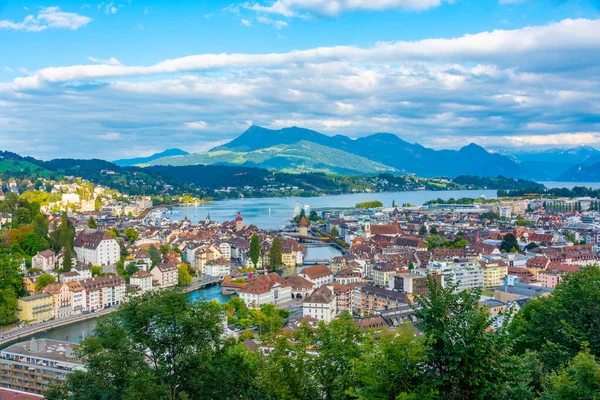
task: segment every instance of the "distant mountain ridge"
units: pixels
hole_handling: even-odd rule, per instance
[[[183,150],[176,148],[172,148],[159,153],[152,154],[152,156],[127,159],[122,159],[111,161],[115,164],[122,167],[138,165],[143,164],[159,159],[167,157],[181,156],[185,156],[191,154]]]
[[[475,175],[520,177],[524,175],[518,164],[514,161],[502,155],[489,153],[483,148],[473,143],[458,150],[433,150],[418,144],[412,144],[391,133],[377,133],[369,136],[353,139],[342,135],[328,136],[309,129],[294,127],[273,130],[253,125],[240,136],[225,144],[214,148],[207,152],[178,157],[167,157],[153,160],[147,165],[174,165],[178,166],[202,164],[209,165],[215,164],[252,166],[289,172],[320,171],[347,175],[352,174],[368,174],[385,170],[398,173],[413,173],[422,177],[442,176]]]

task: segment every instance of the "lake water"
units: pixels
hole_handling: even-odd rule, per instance
[[[496,198],[496,190],[465,190],[461,191],[418,191],[352,194],[301,198],[297,197],[289,198],[250,198],[219,200],[203,205],[177,206],[165,214],[172,220],[181,220],[186,217],[193,223],[203,220],[210,214],[210,219],[221,222],[234,220],[239,210],[246,225],[253,224],[261,228],[268,229],[279,228],[286,224],[286,220],[290,218],[290,209],[294,209],[298,202],[303,206],[307,206],[311,209],[340,208],[354,207],[357,203],[366,201],[379,200],[387,207],[391,207],[393,200],[397,204],[410,203],[414,205],[421,205],[429,200],[440,198],[444,199],[469,197],[474,198],[480,197]]]

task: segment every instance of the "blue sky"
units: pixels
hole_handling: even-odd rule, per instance
[[[382,131],[396,133],[404,139],[437,148],[456,148],[473,141],[487,147],[539,148],[588,144],[600,148],[600,0],[299,0],[211,1],[205,0],[169,2],[127,0],[102,2],[54,1],[47,3],[0,0],[0,139],[3,149],[43,158],[70,157],[111,159],[149,154],[172,146],[200,152],[237,136],[251,124],[275,128],[293,125],[311,128],[327,134],[343,134],[356,137]]]

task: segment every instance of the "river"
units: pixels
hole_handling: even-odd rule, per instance
[[[210,218],[218,222],[230,221],[235,219],[237,212],[241,212],[245,225],[252,224],[264,229],[281,228],[290,217],[290,208],[294,209],[297,201],[302,205],[311,209],[342,208],[354,207],[357,203],[366,201],[379,200],[387,207],[391,207],[393,200],[397,204],[410,203],[414,205],[421,205],[427,201],[433,199],[441,198],[445,200],[453,198],[475,197],[496,198],[496,190],[463,190],[461,191],[415,191],[353,194],[341,195],[332,195],[316,197],[268,198],[251,198],[219,200],[203,205],[175,206],[166,215],[172,220],[181,220],[186,217],[194,223],[205,219],[210,213]]]
[[[93,331],[99,321],[108,317],[106,316],[74,323],[70,325],[54,328],[44,332],[33,335],[36,338],[47,338],[57,340],[67,340],[78,344],[83,338],[89,336]],[[190,298],[194,300],[200,299],[209,301],[215,300],[221,303],[227,302],[232,296],[222,296],[220,286],[212,286],[207,288],[199,290],[189,293]],[[307,259],[329,259],[342,254],[340,251],[333,247],[327,246],[315,246],[307,245],[306,251],[305,255]],[[300,272],[305,266],[294,269],[283,271],[285,276]],[[23,341],[28,340],[28,338],[23,338],[18,341]],[[0,348],[9,346],[8,344]]]

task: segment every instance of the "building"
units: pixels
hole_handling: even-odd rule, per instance
[[[46,321],[54,318],[53,309],[54,311],[53,300],[53,296],[46,293],[41,293],[35,295],[19,298],[17,304],[17,311],[16,315],[20,322],[21,321],[31,323],[37,323]]]
[[[130,278],[130,285],[139,288],[140,293],[142,294],[147,292],[152,291],[153,287],[152,278],[154,277],[149,272],[143,271],[136,271]]]
[[[312,293],[314,289],[314,285],[306,279],[302,277],[297,275],[293,275],[286,280],[291,285],[292,289],[292,298],[302,299],[306,297]]]
[[[277,273],[269,273],[271,274],[255,276],[244,288],[239,291],[239,296],[249,308],[258,308],[263,304],[279,304],[287,302],[292,299],[292,286]]]
[[[226,276],[231,275],[232,271],[231,264],[226,258],[220,258],[220,259],[212,261],[206,264],[205,269],[205,275],[216,277],[222,277]]]
[[[108,276],[95,277],[80,281],[80,283],[85,292],[85,311],[93,311],[117,305],[121,303],[125,295],[125,280],[121,276],[115,275],[106,275]]]
[[[69,286],[63,283],[50,283],[43,289],[43,293],[46,293],[52,295],[53,305],[53,313],[55,318],[62,318],[68,316],[72,314],[71,297]]]
[[[484,288],[484,271],[478,261],[464,260],[459,260],[451,263],[441,262],[437,262],[428,267],[430,270],[443,275],[443,281],[445,285],[453,284],[457,284],[455,291],[458,292],[465,290]]]
[[[502,285],[505,277],[508,275],[508,265],[500,260],[495,262],[488,262],[490,263],[480,262],[484,272],[484,282],[483,286],[486,288],[496,287]]]
[[[299,222],[299,235],[302,236],[307,237],[308,235],[309,222],[308,221],[304,216]]]
[[[32,257],[32,268],[41,270],[45,272],[50,271],[54,269],[56,264],[56,256],[54,252],[50,250],[45,250],[37,254]]]
[[[514,283],[516,284],[501,286],[496,288],[494,294],[495,299],[505,303],[517,301],[517,300],[549,296],[555,289],[538,286],[534,286],[521,283]]]
[[[74,249],[77,255],[77,260],[82,263],[97,266],[115,265],[120,259],[120,247],[117,240],[104,231],[100,230],[85,229],[77,234],[74,241]]]
[[[69,288],[70,302],[73,314],[77,314],[82,313],[85,309],[85,303],[86,299],[85,290],[79,281],[71,281],[64,284]]]
[[[171,287],[178,284],[178,268],[177,264],[171,263],[162,263],[164,264],[159,264],[153,268],[150,272],[153,277],[153,281],[155,282],[155,286],[159,286],[161,288]]]
[[[381,263],[373,266],[372,271],[372,278],[375,284],[376,285],[384,287],[388,285],[389,277],[395,274],[401,270],[400,267],[390,263]]]
[[[408,294],[426,297],[429,295],[429,289],[427,285],[427,276],[413,273],[399,273],[399,274],[391,276],[388,287],[391,290],[402,292]],[[437,274],[430,274],[434,279],[443,284],[441,275]]]
[[[340,284],[345,285],[353,283],[358,283],[362,281],[362,276],[361,272],[349,268],[340,270],[336,273],[335,272],[334,280]]]
[[[544,288],[555,288],[562,280],[562,274],[557,272],[547,271],[542,272],[537,272],[536,277],[537,282],[541,284]]]
[[[357,288],[354,293],[354,302],[353,306],[355,311],[361,315],[367,313],[396,308],[402,305],[408,304],[409,300],[406,294],[374,286],[363,286]]]
[[[243,228],[243,219],[239,210],[236,218],[235,223],[236,232],[238,232],[242,230]]]
[[[29,393],[41,394],[50,384],[66,382],[68,374],[74,371],[86,369],[83,361],[76,359],[73,352],[74,345],[70,343],[47,339],[32,340],[13,344],[0,352],[0,386]],[[0,393],[0,398],[5,399]]]
[[[331,270],[324,264],[320,264],[309,267],[303,269],[298,275],[304,278],[313,283],[314,287],[319,287],[326,284],[333,282],[334,276]]]
[[[333,286],[324,285],[314,290],[312,294],[305,298],[302,305],[303,317],[311,317],[326,322],[331,322],[337,314],[337,306],[336,297],[334,293]]]

